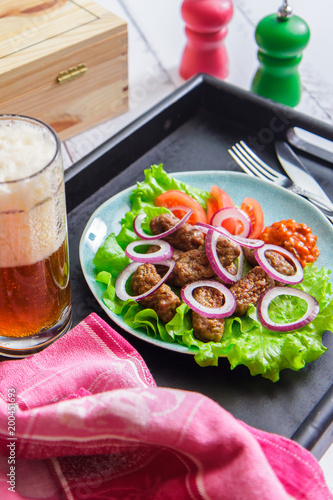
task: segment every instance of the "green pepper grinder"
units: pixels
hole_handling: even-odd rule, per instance
[[[302,58],[302,52],[309,42],[310,34],[310,30],[306,22],[301,18],[293,14],[287,0],[285,1],[276,14],[269,15],[262,19],[257,26],[255,33],[255,38],[259,48],[258,53],[259,67],[254,77],[251,88],[253,92],[283,104],[293,107],[299,103],[301,96],[301,83],[298,70],[298,66]]]

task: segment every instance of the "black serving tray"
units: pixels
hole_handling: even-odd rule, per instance
[[[241,139],[246,140],[272,166],[281,171],[274,152],[274,142],[277,138],[285,139],[288,127],[303,128],[333,141],[333,128],[284,106],[229,85],[206,75],[198,75],[139,119],[67,170],[65,174],[69,229],[74,326],[92,312],[96,312],[127,339],[142,355],[158,385],[200,392],[216,401],[236,417],[257,428],[292,438],[311,451],[317,458],[321,457],[333,440],[333,392],[332,377],[333,355],[333,335],[329,332],[324,333],[324,343],[329,349],[323,356],[300,371],[283,370],[279,381],[274,383],[261,377],[251,377],[247,368],[239,367],[232,371],[227,360],[220,359],[219,366],[202,368],[197,365],[192,356],[160,348],[135,337],[118,327],[104,312],[93,297],[83,276],[79,261],[79,241],[85,226],[95,209],[111,196],[143,179],[143,171],[152,164],[163,163],[167,172],[206,170],[240,170],[227,152],[228,148]],[[329,196],[333,199],[333,177],[330,164],[300,154],[311,172],[324,187]]]

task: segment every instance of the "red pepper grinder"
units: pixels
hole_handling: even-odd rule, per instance
[[[187,79],[199,73],[206,73],[222,79],[226,78],[228,71],[228,57],[224,42],[228,30],[227,25],[231,20],[233,13],[233,5],[232,0],[184,0],[182,4],[181,11],[182,17],[186,24],[185,31],[187,42],[182,56],[179,73],[182,78]]]

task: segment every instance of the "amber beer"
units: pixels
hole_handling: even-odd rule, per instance
[[[0,331],[3,336],[14,337],[23,337],[37,334],[42,330],[57,323],[61,312],[66,310],[70,301],[70,289],[68,275],[68,263],[66,243],[65,240],[60,248],[51,255],[38,262],[28,265],[13,267],[0,267]]]
[[[71,316],[71,305],[67,235],[67,225],[62,161],[59,140],[51,128],[39,121],[24,117],[6,115],[0,117],[0,354],[20,357],[37,351],[49,344],[69,329]]]

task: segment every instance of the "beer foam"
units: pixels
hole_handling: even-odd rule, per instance
[[[66,237],[66,212],[63,179],[63,170],[61,156],[57,156],[56,160],[52,161],[56,152],[56,141],[49,130],[26,122],[8,120],[0,122],[0,267],[8,267],[21,266],[33,264],[48,257],[60,247]],[[44,169],[51,161],[52,163],[48,168]]]
[[[52,255],[62,244],[66,235],[66,218],[64,197],[63,192],[59,192],[57,195],[36,206],[32,210],[12,213],[0,213],[0,268],[9,267],[21,266],[34,264]]]
[[[56,152],[56,143],[54,138],[48,130],[32,123],[9,119],[0,121],[0,182],[6,182],[24,178],[34,174],[50,163],[54,157]]]

